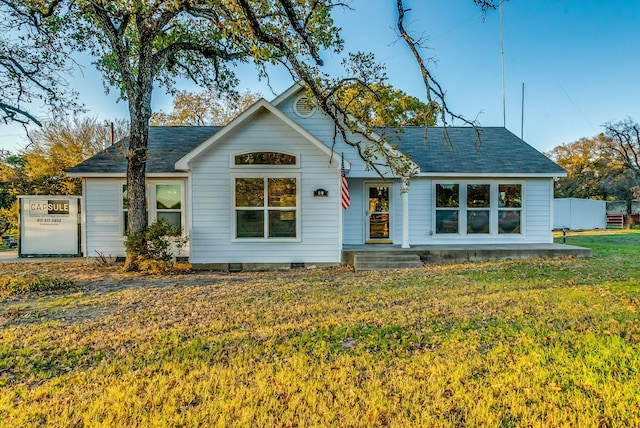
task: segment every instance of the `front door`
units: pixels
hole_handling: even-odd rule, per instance
[[[390,230],[390,187],[385,184],[368,184],[366,187],[366,193],[368,196],[368,203],[366,207],[367,231],[367,243],[391,243]]]

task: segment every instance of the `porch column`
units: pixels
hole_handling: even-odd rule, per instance
[[[408,196],[410,182],[408,177],[403,177],[402,180],[401,194],[402,202],[402,248],[410,248],[409,241],[409,194]]]

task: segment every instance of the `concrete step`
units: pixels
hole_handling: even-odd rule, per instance
[[[422,267],[420,256],[414,253],[392,252],[363,252],[354,255],[354,267],[356,271],[371,270],[382,270],[405,269]]]

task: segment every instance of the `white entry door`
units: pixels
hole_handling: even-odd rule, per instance
[[[367,235],[366,243],[391,243],[390,230],[390,186],[386,184],[368,184],[366,187],[366,195],[368,196],[366,209]]]

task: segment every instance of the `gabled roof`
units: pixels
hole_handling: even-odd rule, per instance
[[[396,136],[390,136],[390,142],[396,144],[399,150],[411,156],[412,160],[420,166],[420,175],[425,176],[481,175],[488,176],[566,176],[566,171],[521,139],[503,127],[479,127],[480,142],[478,142],[475,130],[470,127],[448,127],[447,131],[450,143],[444,139],[442,127],[429,127],[425,133],[425,127],[406,127]]]
[[[146,173],[159,173],[176,172],[175,165],[176,161],[181,158],[222,128],[218,126],[151,126],[149,130],[148,149],[148,156],[146,168]],[[102,173],[107,174],[126,173],[126,153],[129,138],[125,137],[114,145],[66,171],[70,176],[82,176],[88,173]]]
[[[190,163],[208,149],[233,132],[238,128],[249,122],[261,112],[267,112],[296,132],[309,142],[332,158],[332,149],[325,144],[270,103],[264,99],[260,99],[241,114],[208,139],[176,161],[175,166],[176,170],[188,170],[190,167]],[[335,161],[334,166],[340,167],[339,163]],[[348,162],[345,160],[345,167],[349,168]]]

